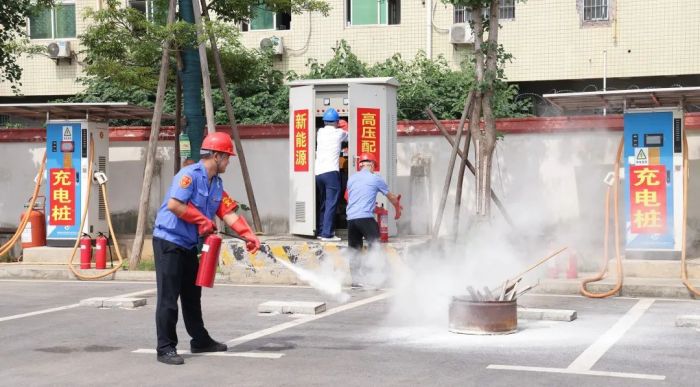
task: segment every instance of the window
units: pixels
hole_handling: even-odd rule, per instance
[[[500,0],[499,9],[499,19],[515,19],[515,0]],[[454,6],[454,23],[467,23],[471,22],[471,15],[468,10],[465,6]],[[488,8],[484,8],[483,13],[484,17],[487,17],[489,12]]]
[[[154,11],[153,0],[127,0],[127,5],[131,8],[135,9],[144,14],[149,21],[153,21],[154,15]]]
[[[515,0],[500,0],[499,11],[499,19],[515,19]]]
[[[401,13],[400,10],[400,0],[347,0],[346,5],[347,25],[393,25],[400,24]]]
[[[291,14],[283,12],[274,12],[269,10],[262,5],[258,5],[253,17],[249,23],[242,23],[242,31],[255,30],[289,30],[291,22]]]
[[[584,0],[583,11],[584,9],[584,21],[604,21],[608,20],[608,0]]]
[[[29,34],[31,39],[49,39],[72,38],[76,37],[76,26],[75,7],[74,0],[63,0],[50,9],[41,10],[29,17]]]

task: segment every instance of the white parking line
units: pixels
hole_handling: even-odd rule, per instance
[[[81,305],[77,302],[76,304],[72,304],[58,307],[31,312],[22,314],[14,315],[4,317],[0,317],[0,322],[8,321],[13,320],[44,314],[66,310],[78,307]],[[148,294],[156,292],[156,289],[148,289],[141,291],[135,292],[114,296],[112,298],[118,298],[129,297]]]
[[[590,346],[569,365],[567,369],[582,371],[590,370],[601,357],[630,329],[649,308],[654,303],[654,299],[641,299],[619,320],[604,334]]]
[[[178,350],[178,354],[182,355],[201,356],[226,357],[241,357],[250,358],[273,359],[279,359],[285,355],[282,353],[272,353],[250,352],[213,352],[192,354],[190,350]],[[153,349],[137,349],[139,350],[132,351],[132,353],[145,354],[155,354],[158,352]]]
[[[489,365],[486,369],[492,369],[522,371],[556,373],[627,378],[657,380],[665,380],[665,376],[661,375],[629,373],[601,371],[590,370],[606,352],[632,327],[651,306],[656,299],[646,298],[640,300],[607,331],[582,353],[566,368],[533,367],[509,365]]]
[[[74,308],[80,306],[80,304],[70,304],[72,305],[67,305],[59,307],[47,309],[42,310],[38,311],[15,315],[0,318],[0,322],[8,321],[22,318],[45,314],[65,310]]]
[[[388,298],[393,293],[387,292],[360,300],[333,308],[321,314],[306,317],[284,323],[256,332],[233,339],[226,342],[230,347],[237,346],[250,341],[276,333],[302,324],[323,318],[364,305]]]
[[[336,307],[326,311],[322,314],[304,317],[249,334],[227,341],[226,344],[231,348],[259,338],[267,336],[299,325],[326,317],[361,306],[385,299],[391,296],[392,292],[386,292],[381,294]],[[256,357],[275,358],[272,353],[268,354],[253,352],[217,352],[220,354],[250,354],[250,356],[246,355],[243,357]],[[152,349],[137,349],[131,353],[150,354],[154,354],[157,352]],[[178,351],[180,354],[189,353],[189,351]],[[244,356],[242,355],[217,355],[220,356]],[[216,355],[207,354],[211,356],[218,356]]]
[[[540,372],[549,373],[572,374],[581,375],[615,377],[624,378],[656,380],[665,380],[665,376],[661,375],[640,374],[632,373],[610,372],[604,371],[582,370],[577,370],[565,368],[530,367],[524,366],[494,365],[489,365],[487,369],[522,371]]]

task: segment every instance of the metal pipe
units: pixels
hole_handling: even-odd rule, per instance
[[[606,92],[607,86],[607,50],[603,50],[603,92]],[[603,113],[604,116],[608,115],[607,114],[607,108],[604,108]]]
[[[426,16],[426,56],[428,59],[432,59],[432,11],[433,5],[432,0],[425,0]]]

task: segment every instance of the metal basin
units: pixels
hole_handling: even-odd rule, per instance
[[[449,311],[449,330],[456,333],[465,334],[489,335],[498,334],[509,334],[517,331],[517,300],[505,301],[472,301],[470,296],[466,295],[464,296],[454,296],[450,304]]]

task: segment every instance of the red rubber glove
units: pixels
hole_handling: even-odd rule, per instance
[[[259,250],[260,246],[260,242],[252,230],[243,216],[239,216],[237,221],[230,225],[231,228],[243,238],[246,240],[246,248],[249,253],[254,254]]]
[[[397,197],[397,206],[395,206],[395,218],[397,221],[400,217],[402,212],[403,207],[400,205],[401,195],[400,193]]]
[[[214,222],[199,211],[192,203],[188,203],[187,208],[185,212],[179,216],[179,218],[189,223],[198,225],[198,234],[201,236],[206,236],[216,231],[216,226]]]

